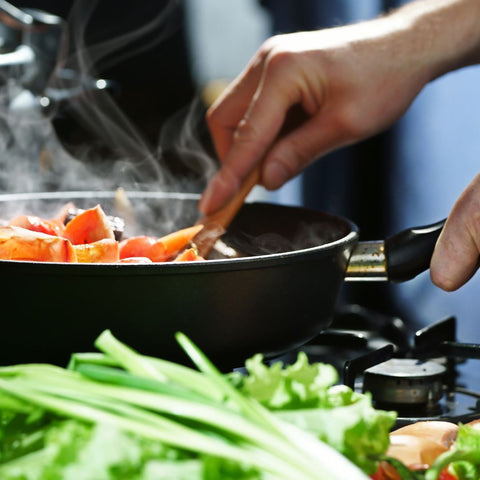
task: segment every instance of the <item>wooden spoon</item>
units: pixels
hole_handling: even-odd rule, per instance
[[[245,179],[231,200],[212,214],[202,216],[195,224],[202,224],[204,227],[196,236],[193,241],[197,248],[200,256],[206,259],[214,247],[216,242],[223,234],[243,204],[245,199],[255,185],[259,183],[260,178],[261,164],[258,164],[255,168]]]

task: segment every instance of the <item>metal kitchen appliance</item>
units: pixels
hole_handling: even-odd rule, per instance
[[[460,343],[456,337],[456,318],[452,316],[435,322],[424,328],[414,331],[408,328],[401,318],[376,312],[357,305],[345,305],[337,310],[331,327],[320,334],[301,349],[307,353],[310,361],[320,361],[334,364],[343,383],[358,391],[370,391],[375,407],[398,412],[397,427],[423,420],[444,420],[464,423],[480,418],[480,373],[478,361],[480,357],[480,344]],[[292,362],[296,357],[297,350],[282,358],[283,362]]]
[[[4,100],[3,108],[15,111],[27,111],[33,108],[39,108],[47,113],[60,102],[73,99],[87,91],[103,90],[112,87],[112,82],[104,79],[95,79],[86,74],[65,67],[68,55],[68,26],[66,21],[58,16],[36,9],[20,9],[4,0],[0,0],[0,88],[6,88],[9,94],[3,96]]]
[[[14,84],[17,95],[21,94],[25,91],[30,92],[30,102],[41,102],[48,84],[54,73],[64,63],[67,52],[67,29],[66,22],[59,17],[42,11],[31,9],[19,9],[4,0],[0,0],[0,81],[2,86],[6,86],[10,83]],[[15,108],[16,95],[14,95],[8,108]]]

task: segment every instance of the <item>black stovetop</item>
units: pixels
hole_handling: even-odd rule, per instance
[[[377,401],[375,392],[371,392],[375,406],[398,411],[397,427],[421,420],[449,420],[457,422],[466,422],[480,417],[480,344],[471,344],[459,343],[456,338],[456,317],[450,317],[437,321],[433,321],[429,326],[417,331],[411,331],[400,318],[373,312],[357,305],[348,305],[338,310],[331,327],[299,349],[306,352],[311,362],[323,362],[332,364],[337,368],[341,381],[358,391],[362,391],[365,371],[383,362],[387,362],[391,359],[414,359],[414,363],[437,362],[445,369],[439,385],[440,397],[432,407],[419,404],[385,404]],[[289,363],[295,360],[298,351],[294,351],[280,358],[284,362]]]

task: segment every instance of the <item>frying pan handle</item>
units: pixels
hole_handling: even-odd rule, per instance
[[[438,238],[445,224],[445,219],[441,221],[427,226],[410,228],[403,231],[385,240],[385,254],[387,267],[388,279],[394,282],[402,282],[413,278],[429,268],[431,258]]]

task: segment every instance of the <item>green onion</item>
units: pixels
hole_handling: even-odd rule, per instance
[[[365,480],[365,475],[340,454],[313,436],[281,420],[255,401],[241,394],[195,345],[183,334],[177,334],[177,340],[200,371],[162,360],[141,355],[115,338],[108,330],[97,338],[96,345],[105,354],[78,354],[73,356],[67,370],[46,364],[0,367],[0,408],[7,411],[28,413],[40,408],[64,418],[71,418],[91,424],[108,424],[142,438],[158,441],[176,448],[226,459],[267,471],[279,478],[301,479]]]

